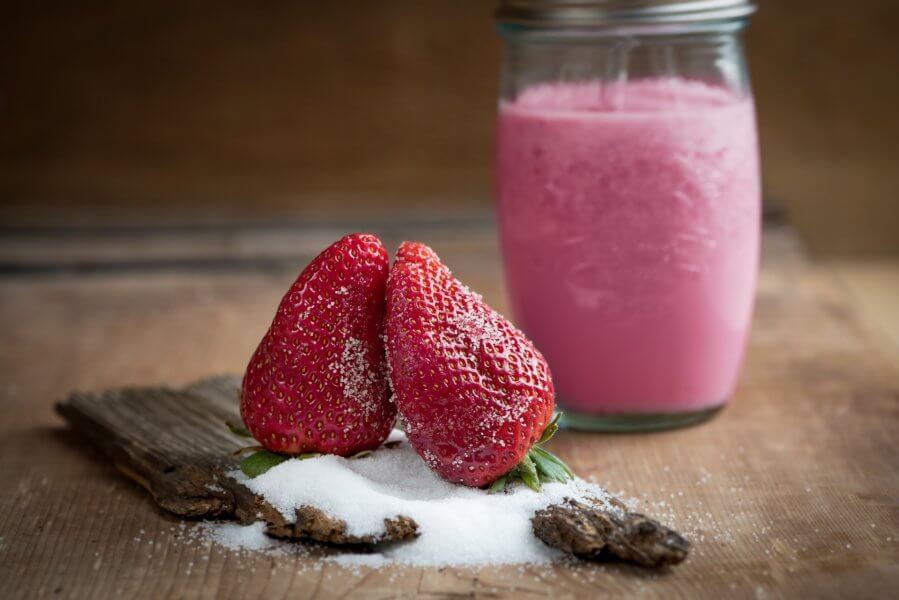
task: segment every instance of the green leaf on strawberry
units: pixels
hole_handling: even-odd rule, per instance
[[[321,456],[323,454],[314,452],[307,453],[303,453],[293,457],[268,451],[259,446],[242,449],[237,453],[248,451],[254,451],[254,453],[241,461],[239,465],[242,472],[251,478],[254,478],[263,474],[275,466],[289,459],[304,460]]]
[[[488,490],[488,493],[496,493],[504,491],[506,487],[509,478],[509,474],[507,474],[502,476],[495,481],[491,485]]]
[[[275,466],[289,459],[289,457],[284,455],[278,454],[266,450],[262,450],[254,453],[241,461],[239,466],[242,472],[250,478],[254,478],[263,474]]]
[[[572,473],[565,463],[547,451],[539,447],[533,447],[529,455],[536,465],[541,481],[549,481],[564,482],[574,477]]]
[[[563,483],[574,478],[573,472],[562,460],[543,448],[542,444],[550,440],[558,429],[558,422],[562,413],[557,413],[553,420],[548,424],[540,438],[514,468],[494,482],[488,490],[489,494],[504,491],[509,482],[519,480],[535,491],[540,491],[542,483],[557,482]]]
[[[538,475],[536,466],[530,456],[530,454],[526,454],[519,463],[518,469],[521,480],[529,487],[535,491],[540,491],[540,480]]]
[[[558,423],[562,415],[562,412],[557,412],[553,419],[547,426],[544,430],[540,438],[537,443],[538,445],[550,440],[557,431],[558,431],[559,427]]]

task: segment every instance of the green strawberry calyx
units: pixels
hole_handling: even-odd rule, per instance
[[[488,489],[489,494],[504,491],[509,483],[519,480],[533,490],[539,492],[543,483],[556,482],[563,483],[574,478],[573,472],[563,461],[542,447],[544,443],[550,440],[559,428],[558,422],[563,413],[557,413],[553,419],[544,430],[540,438],[529,450],[516,466],[496,480]]]
[[[239,456],[250,453],[250,455],[240,461],[239,468],[247,477],[254,478],[263,474],[275,466],[289,459],[303,460],[323,456],[323,453],[315,452],[309,452],[296,455],[290,455],[272,452],[259,445],[238,448],[233,454]],[[242,423],[238,423],[228,420],[226,424],[229,430],[237,436],[252,439],[252,435]],[[347,458],[354,459],[361,459],[370,455],[373,450],[363,450]]]

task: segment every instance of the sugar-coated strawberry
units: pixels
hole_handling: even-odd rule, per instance
[[[388,280],[385,333],[389,374],[395,400],[411,445],[434,471],[449,480],[477,488],[495,482],[502,488],[510,477],[517,477],[537,489],[541,480],[565,480],[571,476],[566,466],[539,446],[555,431],[553,386],[547,362],[524,334],[486,304],[481,297],[459,282],[431,249],[422,244],[405,242],[400,247]]]
[[[282,300],[271,325],[249,362],[243,381],[240,406],[242,418],[252,436],[269,451],[292,455],[314,452],[347,455],[375,448],[382,443],[391,430],[396,418],[396,406],[389,401],[385,369],[382,336],[388,263],[387,252],[377,237],[365,234],[352,234],[344,237],[323,251],[304,269]]]

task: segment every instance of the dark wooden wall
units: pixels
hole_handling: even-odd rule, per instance
[[[349,0],[337,2],[146,1],[6,2],[0,24],[0,218],[5,226],[83,222],[117,223],[276,218],[282,215],[387,214],[392,210],[449,212],[489,206],[491,134],[500,46],[489,17],[494,4],[487,0]],[[766,192],[786,207],[814,248],[823,253],[899,252],[899,1],[861,0],[853,4],[831,0],[765,0],[750,32],[751,66],[759,103]]]

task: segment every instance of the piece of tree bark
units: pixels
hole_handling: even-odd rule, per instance
[[[569,499],[563,504],[550,506],[537,512],[532,520],[535,535],[549,545],[584,559],[593,560],[604,560],[613,558],[647,567],[655,568],[678,564],[686,558],[691,544],[678,533],[643,515],[626,510],[620,501],[614,500],[614,509],[600,502],[582,502]]]
[[[313,506],[303,506],[296,509],[296,522],[268,522],[266,532],[274,537],[290,539],[306,539],[335,545],[374,546],[383,543],[392,543],[410,540],[418,536],[418,525],[413,519],[400,515],[393,518],[384,520],[385,530],[383,534],[358,536],[348,534],[346,523],[342,520],[334,518]]]
[[[245,524],[264,520],[267,533],[275,537],[357,547],[408,541],[418,536],[418,526],[412,518],[400,514],[386,520],[383,534],[360,536],[348,534],[346,523],[308,505],[297,509],[295,521],[288,520],[273,507],[230,475],[239,467],[234,452],[247,445],[247,440],[232,434],[224,423],[239,420],[237,414],[240,379],[233,377],[221,377],[202,381],[182,389],[156,388],[130,388],[98,393],[75,393],[55,407],[71,426],[94,443],[121,472],[148,490],[159,507],[182,518],[234,518]],[[676,564],[684,559],[690,545],[679,534],[644,516],[628,512],[623,504],[614,499],[604,502],[587,503],[570,501],[538,511],[533,520],[534,533],[545,543],[583,558],[600,561],[611,557],[649,567]]]

